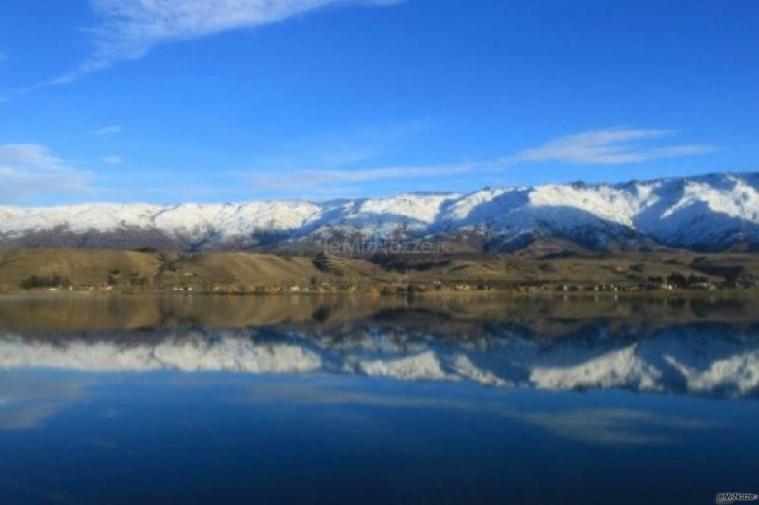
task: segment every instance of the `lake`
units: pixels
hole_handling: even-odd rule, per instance
[[[0,297],[0,504],[103,504],[232,503],[352,504],[356,503],[673,504],[713,503],[718,492],[759,492],[759,300],[721,297],[659,298],[569,297],[511,299],[501,296],[350,297],[346,296],[124,296],[50,294]]]

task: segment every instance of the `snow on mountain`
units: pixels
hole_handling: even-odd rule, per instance
[[[447,200],[456,198],[459,195],[448,195],[444,194],[430,195],[403,194],[395,197],[380,199],[369,199],[364,201],[358,210],[360,213],[374,215],[380,214],[401,216],[420,221],[428,224],[432,224],[440,211],[441,204]]]
[[[554,236],[601,248],[611,240],[650,240],[669,245],[702,249],[723,249],[738,243],[759,247],[759,174],[712,174],[698,177],[664,179],[609,185],[568,184],[486,189],[467,194],[403,194],[392,197],[323,202],[291,201],[251,202],[239,204],[184,204],[169,206],[142,204],[86,204],[41,208],[0,207],[0,242],[34,245],[56,245],[56,239],[65,236],[84,237],[97,236],[103,239],[91,243],[108,246],[108,235],[119,235],[119,244],[129,243],[130,236],[143,245],[159,236],[181,247],[215,248],[232,247],[256,247],[264,234],[279,244],[341,231],[371,236],[386,236],[400,232],[407,235],[478,233],[501,242],[524,236]]]
[[[189,236],[198,239],[217,233],[223,238],[248,236],[260,231],[270,231],[293,230],[299,228],[312,218],[319,215],[320,209],[317,205],[306,202],[252,202],[238,205],[232,204],[216,205],[184,204],[169,208],[163,209],[153,217],[153,227],[175,236]]]

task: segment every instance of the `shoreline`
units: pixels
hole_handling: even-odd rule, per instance
[[[68,290],[64,289],[54,290],[43,289],[0,291],[0,298],[18,296],[51,297],[69,296],[110,297],[118,296],[133,297],[166,296],[175,297],[233,297],[262,298],[303,297],[308,298],[331,297],[392,298],[478,297],[523,298],[584,298],[667,298],[671,299],[682,298],[759,298],[759,288],[740,289],[736,288],[718,289],[709,290],[698,289],[648,290],[606,290],[602,291],[586,290],[563,291],[559,290],[544,290],[530,291],[490,289],[486,290],[441,290],[377,292],[362,290],[350,291],[346,290],[259,292],[241,292],[154,290]]]

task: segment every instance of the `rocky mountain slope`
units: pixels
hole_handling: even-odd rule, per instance
[[[60,246],[126,248],[145,247],[188,250],[254,248],[299,246],[328,238],[358,233],[365,237],[435,237],[468,242],[486,250],[516,250],[539,238],[560,238],[590,248],[627,247],[655,244],[703,250],[723,250],[738,247],[753,250],[759,247],[759,172],[639,181],[610,185],[590,185],[581,183],[527,187],[488,188],[468,194],[403,194],[386,198],[371,198],[322,202],[294,201],[251,202],[239,204],[185,204],[165,206],[148,204],[86,204],[39,208],[0,207],[0,244],[35,246]]]

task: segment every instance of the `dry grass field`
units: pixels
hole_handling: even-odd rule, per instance
[[[639,252],[594,253],[589,252],[547,253],[543,250],[531,249],[511,254],[489,254],[461,253],[439,256],[417,256],[377,257],[367,261],[346,261],[302,255],[243,252],[213,252],[194,254],[169,252],[86,249],[54,249],[0,248],[0,290],[7,292],[32,289],[52,289],[130,291],[184,291],[229,293],[326,291],[451,290],[536,290],[583,291],[679,289],[714,290],[724,288],[751,288],[759,281],[759,255],[748,253],[730,253],[708,254],[678,250]]]

